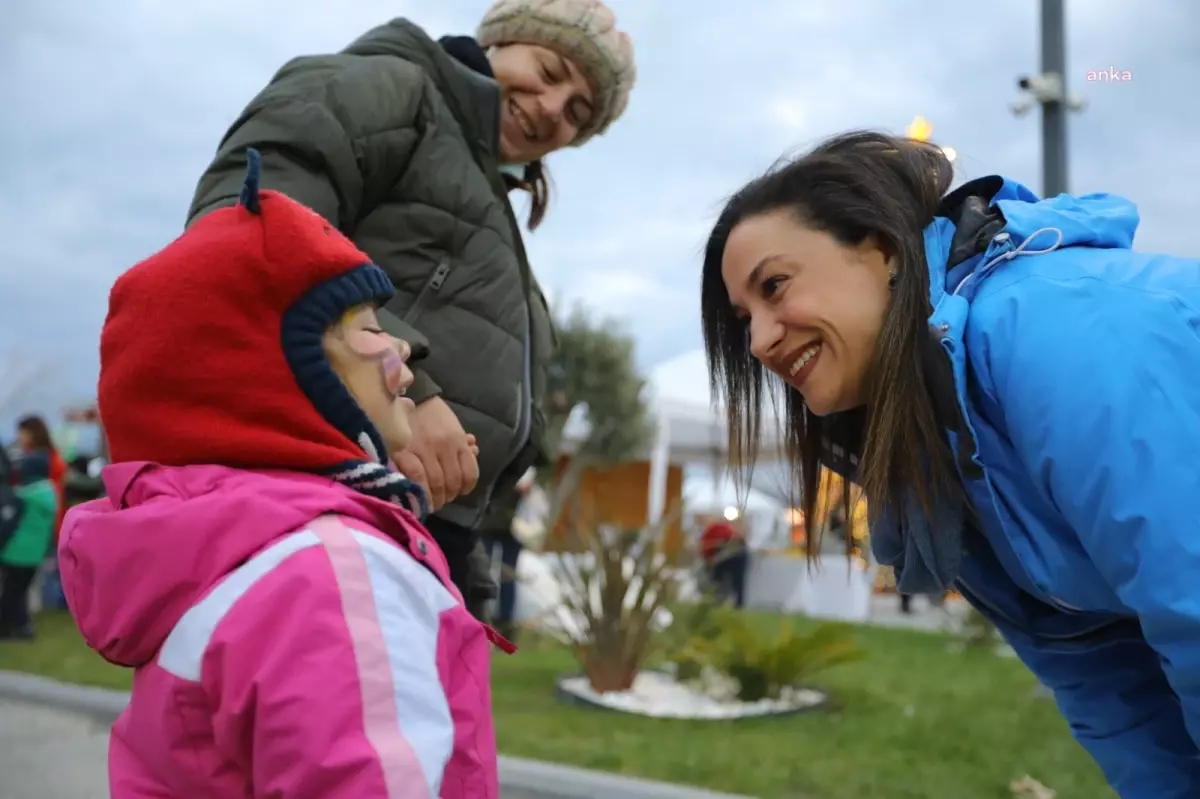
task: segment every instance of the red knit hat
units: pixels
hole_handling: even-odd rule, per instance
[[[395,291],[386,275],[338,231],[312,211],[279,193],[259,190],[260,160],[257,151],[247,150],[247,180],[238,206],[212,211],[164,249],[133,267],[117,280],[110,294],[108,315],[101,336],[99,407],[113,462],[150,461],[166,465],[216,464],[245,468],[282,469],[326,473],[373,493],[378,489],[392,499],[402,478],[379,463],[386,452],[381,437],[328,364],[321,342],[322,336],[347,310],[362,304],[383,304]]]

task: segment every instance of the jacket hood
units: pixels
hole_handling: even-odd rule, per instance
[[[960,324],[966,319],[968,302],[984,276],[1017,255],[1031,255],[1072,246],[1131,249],[1140,218],[1134,204],[1122,197],[1104,193],[1073,196],[1064,194],[1044,200],[1022,184],[996,175],[967,182],[943,198],[937,217],[923,230],[933,316],[948,315]],[[824,419],[825,442],[821,458],[823,465],[849,481],[857,481],[858,462],[865,440],[866,413],[863,407],[828,416]],[[943,401],[956,401],[952,392],[941,396]]]
[[[968,182],[946,196],[937,217],[925,230],[926,257],[930,273],[931,302],[935,307],[946,292],[953,293],[972,276],[977,276],[1019,254],[1029,254],[1075,246],[1131,249],[1140,219],[1136,205],[1121,197],[1103,192],[1076,196],[1064,194],[1043,200],[1024,185],[996,175]]]
[[[51,479],[51,459],[49,453],[39,449],[24,454],[18,461],[16,465],[16,475],[20,484],[27,484]]]
[[[225,575],[279,537],[298,529],[327,512],[357,519],[401,541],[408,537],[404,525],[415,523],[408,511],[318,476],[286,472],[255,472],[215,466],[164,467],[148,463],[124,463],[105,468],[103,477],[108,497],[73,508],[66,517],[59,544],[59,566],[67,602],[88,645],[116,665],[136,667],[150,662],[182,615]]]
[[[365,33],[344,49],[347,54],[371,56],[392,55],[414,63],[431,72],[437,72],[445,66],[442,62],[449,59],[437,42],[420,26],[404,18],[396,18]]]
[[[430,77],[469,139],[473,144],[494,157],[498,154],[500,119],[500,90],[495,80],[470,68],[451,55],[421,27],[406,19],[397,18],[366,33],[344,50],[346,54],[372,56],[388,55],[397,57],[421,67]]]

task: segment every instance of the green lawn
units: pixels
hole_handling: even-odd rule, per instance
[[[831,672],[818,682],[833,693],[838,709],[770,720],[706,724],[642,719],[563,706],[554,698],[554,676],[573,669],[570,655],[547,644],[531,644],[512,657],[497,656],[493,673],[496,726],[503,753],[776,799],[1011,799],[1007,783],[1028,773],[1058,792],[1056,799],[1102,799],[1112,796],[1094,765],[1073,741],[1050,701],[1032,698],[1035,682],[1018,662],[980,653],[949,654],[944,635],[863,627],[856,630],[859,642],[870,654],[865,661]],[[68,617],[51,615],[39,618],[39,639],[34,643],[0,643],[0,668],[35,672],[62,680],[127,689],[130,673],[105,664],[83,646]]]

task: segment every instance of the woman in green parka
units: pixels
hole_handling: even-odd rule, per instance
[[[16,528],[0,550],[0,640],[31,639],[34,634],[29,608],[29,591],[39,569],[49,554],[52,547],[58,503],[56,488],[50,478],[50,459],[44,451],[34,451],[24,455],[16,465],[17,478],[18,520]]]
[[[412,344],[415,381],[406,394],[416,403],[413,445],[396,459],[400,470],[427,489],[434,514],[425,523],[447,555],[460,587],[479,524],[491,500],[513,492],[520,477],[532,466],[548,464],[544,401],[555,340],[551,315],[528,262],[508,192],[517,188],[531,193],[530,229],[547,213],[548,185],[543,158],[560,148],[581,146],[606,130],[625,111],[635,77],[633,47],[609,8],[597,0],[501,0],[486,11],[475,37],[448,36],[436,41],[414,23],[398,18],[367,33],[338,54],[299,57],[285,65],[233,123],[198,186],[189,214],[189,224],[212,210],[235,203],[242,186],[247,147],[262,153],[263,188],[277,190],[308,206],[352,239],[392,279],[397,295],[379,315],[385,331]],[[495,589],[484,587],[472,605]]]

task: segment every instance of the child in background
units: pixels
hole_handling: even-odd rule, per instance
[[[16,478],[17,522],[11,535],[0,549],[0,640],[33,639],[34,631],[29,606],[30,589],[39,569],[52,550],[58,508],[57,491],[50,477],[51,465],[49,454],[41,450],[33,450],[25,453],[15,465]]]
[[[289,799],[478,798],[498,796],[489,686],[489,638],[504,644],[467,612],[444,557],[413,513],[426,507],[422,490],[385,464],[409,442],[409,345],[382,332],[373,310],[393,295],[391,281],[345,238],[310,211],[280,194],[258,190],[258,153],[248,151],[248,176],[239,205],[212,213],[159,253],[129,270],[115,283],[102,336],[99,403],[113,462],[103,472],[108,496],[69,511],[60,542],[60,566],[70,607],[87,642],[110,662],[136,669],[131,702],[112,730],[109,767],[112,799],[285,796]]]
[[[64,486],[68,467],[54,444],[45,420],[37,415],[28,415],[20,419],[17,424],[17,437],[20,450],[23,454],[42,452],[49,458],[49,477],[56,491],[57,503],[57,514],[54,521],[53,532],[56,540],[65,513]]]

